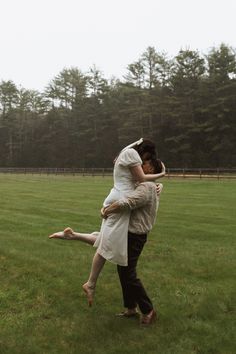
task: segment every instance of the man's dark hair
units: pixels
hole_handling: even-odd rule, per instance
[[[154,174],[161,173],[162,171],[162,163],[160,159],[151,159],[151,164],[153,165],[154,169]]]

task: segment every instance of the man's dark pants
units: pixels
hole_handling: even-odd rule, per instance
[[[117,268],[123,293],[124,307],[131,309],[135,308],[138,304],[140,310],[143,314],[147,314],[153,309],[153,305],[144,288],[139,278],[137,278],[136,268],[138,260],[143,248],[147,238],[146,234],[139,235],[128,232],[128,266],[117,266]]]

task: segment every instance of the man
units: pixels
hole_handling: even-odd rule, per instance
[[[155,185],[153,182],[143,182],[138,185],[134,192],[130,193],[128,197],[120,200],[114,203],[104,210],[102,210],[103,217],[106,217],[115,212],[119,212],[127,208],[131,209],[132,213],[131,214],[128,233],[128,266],[117,266],[119,276],[123,294],[124,305],[126,310],[119,315],[126,317],[132,317],[137,315],[137,305],[142,313],[141,324],[148,325],[154,322],[157,316],[151,301],[146,292],[139,278],[137,278],[136,268],[138,260],[147,239],[147,235],[152,228],[155,222],[157,210],[159,205],[159,196],[163,188],[162,184]],[[149,162],[143,164],[144,174],[153,173],[153,166]]]
[[[137,263],[147,238],[147,234],[152,228],[155,222],[159,201],[159,196],[162,190],[162,184],[155,185],[153,182],[143,182],[138,185],[134,192],[129,193],[128,197],[122,199],[101,210],[102,216],[105,218],[113,213],[117,213],[127,208],[131,209],[131,213],[128,236],[128,266],[117,266],[122,289],[124,304],[126,309],[120,316],[129,317],[138,316],[137,307],[138,305],[142,314],[141,319],[141,324],[148,325],[154,322],[156,318],[156,314],[151,301],[146,292],[141,282],[137,277],[136,270]],[[79,240],[93,245],[98,234],[97,232],[90,234],[75,233],[72,229],[68,228],[62,232],[58,232],[48,237],[51,238],[58,238],[70,240]],[[152,174],[157,167],[156,163],[161,172],[163,167],[160,160],[154,162],[146,160],[142,166],[145,174]]]

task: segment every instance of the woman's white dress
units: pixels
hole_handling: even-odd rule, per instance
[[[122,266],[126,266],[128,257],[127,254],[127,240],[130,211],[128,210],[119,213],[115,213],[109,216],[108,218],[103,220],[100,232],[93,247],[97,247],[97,252],[107,260]],[[141,165],[142,161],[137,151],[132,148],[129,148],[122,151],[115,162],[113,175],[114,179],[114,186],[102,205],[105,207],[118,200],[124,197],[135,189],[135,182],[130,171],[130,167]]]

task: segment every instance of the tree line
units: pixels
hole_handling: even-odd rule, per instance
[[[148,138],[156,142],[159,157],[170,167],[236,167],[235,141],[236,131],[235,121],[236,115],[236,50],[222,43],[219,47],[213,47],[207,54],[201,55],[198,51],[182,48],[175,57],[169,58],[166,53],[160,53],[153,47],[148,47],[138,59],[127,66],[127,71],[122,80],[116,78],[106,79],[100,70],[93,65],[86,74],[76,67],[64,68],[48,85],[43,92],[18,87],[11,81],[0,81],[0,167],[111,167],[115,156],[123,146],[142,137]]]

